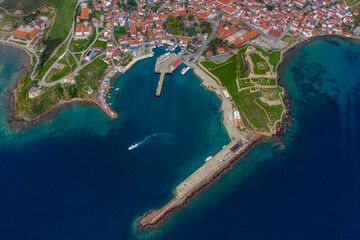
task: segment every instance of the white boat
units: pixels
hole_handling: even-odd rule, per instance
[[[188,66],[188,67],[182,69],[181,73],[182,75],[186,74],[186,73],[191,67]]]
[[[211,158],[212,160],[212,156],[210,156],[206,158],[205,161],[206,162],[210,160]]]
[[[119,89],[120,88],[115,88],[115,91],[118,91]]]
[[[137,147],[139,145],[136,143],[132,145],[127,149],[130,150],[131,150]]]

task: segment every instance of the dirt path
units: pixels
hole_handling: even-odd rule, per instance
[[[48,38],[48,36],[52,29],[55,22],[56,17],[57,13],[57,11],[56,9],[53,17],[51,21],[51,25],[50,28],[46,34],[46,37],[44,38]]]

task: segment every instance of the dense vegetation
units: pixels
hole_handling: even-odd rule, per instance
[[[138,7],[137,4],[136,0],[128,0],[127,3],[127,5],[125,2],[121,2],[120,5],[123,9],[125,11],[137,10]]]
[[[183,29],[184,31],[185,26],[184,22],[181,18],[181,17],[176,19],[173,15],[169,15],[165,24],[165,28],[174,35],[178,35],[182,34]]]
[[[216,38],[213,39],[212,38],[207,46],[206,50],[204,52],[208,51],[212,51],[214,54],[215,56],[217,53],[217,49],[220,47],[225,47],[226,45],[223,40]]]
[[[200,24],[201,29],[201,33],[203,34],[208,33],[206,34],[210,35],[212,31],[211,23],[206,21],[201,21]]]
[[[28,14],[46,4],[53,4],[53,3],[58,0],[4,0],[0,3],[0,7],[2,7],[6,9],[6,10],[10,12],[14,12],[16,10],[21,10],[25,13],[23,14]]]

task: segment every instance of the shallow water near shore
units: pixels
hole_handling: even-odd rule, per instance
[[[256,146],[235,168],[221,178],[215,185],[191,202],[189,206],[170,219],[169,223],[154,234],[137,234],[133,228],[135,219],[150,209],[160,207],[169,200],[176,185],[199,167],[207,156],[215,154],[229,140],[221,123],[220,102],[212,93],[203,90],[198,79],[189,72],[183,77],[178,69],[172,76],[166,76],[161,98],[154,97],[159,75],[153,74],[154,58],[139,62],[124,75],[118,75],[114,88],[119,87],[120,91],[112,91],[110,100],[119,117],[116,121],[109,120],[96,108],[75,107],[67,108],[58,116],[17,135],[0,131],[0,239],[135,239],[139,238],[168,239],[359,239],[360,207],[359,155],[360,87],[360,47],[353,42],[331,38],[312,42],[296,49],[287,55],[279,71],[289,95],[294,120],[288,132],[283,136],[285,149],[271,142]],[[169,134],[165,137],[155,138],[131,151],[126,150],[130,145],[143,140],[156,133]],[[0,55],[0,67],[4,62],[11,63],[12,67],[7,66],[9,77],[20,63],[15,59],[10,60],[6,55]],[[0,90],[5,89],[9,85],[3,85],[4,73],[0,70]],[[8,51],[1,46],[0,51]],[[2,120],[1,129],[5,128]]]

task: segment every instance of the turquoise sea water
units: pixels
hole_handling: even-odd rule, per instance
[[[114,85],[121,90],[111,92],[110,100],[120,117],[115,121],[108,120],[97,108],[71,107],[40,125],[16,135],[6,129],[3,122],[5,111],[1,114],[0,154],[0,239],[136,239],[140,238],[163,239],[360,239],[360,209],[359,155],[360,85],[360,47],[356,43],[335,39],[317,40],[299,48],[289,54],[280,70],[280,75],[289,92],[292,114],[295,118],[289,130],[283,137],[284,145],[279,147],[273,141],[257,146],[230,172],[196,199],[185,209],[170,219],[169,223],[153,234],[142,235],[133,230],[134,220],[149,209],[160,207],[171,199],[174,187],[200,166],[206,157],[215,153],[229,140],[221,123],[220,102],[212,93],[203,90],[198,79],[189,72],[183,77],[178,70],[171,76],[166,76],[161,98],[154,97],[159,75],[153,74],[154,59],[148,59],[138,63],[124,75],[119,75]],[[14,69],[21,64],[22,52],[0,46],[0,91],[10,87]],[[149,140],[133,151],[126,150],[131,144],[143,141],[147,136]]]

